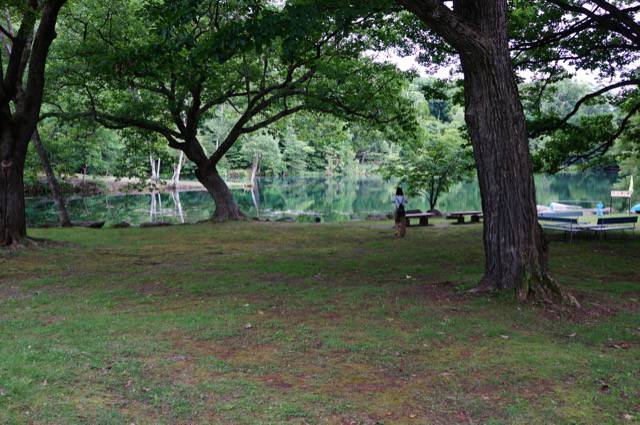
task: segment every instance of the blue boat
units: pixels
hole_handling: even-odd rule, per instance
[[[635,213],[640,214],[640,204],[638,204],[634,206],[631,209],[631,211]]]

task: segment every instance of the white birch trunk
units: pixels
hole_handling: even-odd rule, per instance
[[[184,156],[184,152],[181,151],[177,162],[174,166],[174,172],[171,181],[171,187],[176,188],[178,187],[180,180],[181,172],[182,166],[183,168]]]

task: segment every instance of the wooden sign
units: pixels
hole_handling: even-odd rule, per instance
[[[614,198],[630,198],[631,196],[631,192],[627,191],[613,190],[615,191],[611,191],[611,197]]]

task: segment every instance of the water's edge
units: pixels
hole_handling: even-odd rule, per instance
[[[290,217],[297,221],[314,221],[317,217],[326,222],[361,220],[371,215],[381,215],[389,213],[392,209],[391,199],[395,189],[395,183],[387,181],[378,176],[364,177],[325,178],[319,177],[261,178],[258,192],[247,189],[232,189],[241,208],[248,216],[272,220]],[[66,200],[73,221],[105,221],[107,225],[126,222],[136,225],[147,222],[191,223],[208,219],[214,210],[214,205],[207,191],[189,191],[120,195],[70,196]],[[585,173],[586,174],[536,175],[538,204],[547,205],[551,202],[576,203],[586,207],[593,207],[598,201],[609,205],[609,194],[616,181],[616,175],[605,174]],[[479,210],[481,206],[479,190],[476,181],[457,184],[447,193],[441,196],[437,208],[442,211]],[[48,198],[27,198],[27,219],[30,226],[56,223],[57,216],[53,202]],[[413,197],[410,201],[409,209],[428,210],[426,199]],[[625,208],[620,201],[613,205],[619,209]]]

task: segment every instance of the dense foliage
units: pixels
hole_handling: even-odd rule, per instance
[[[56,173],[63,175],[82,174],[148,179],[150,158],[160,159],[162,178],[170,179],[179,156],[166,142],[193,135],[210,158],[227,142],[232,141],[217,159],[216,166],[224,175],[246,174],[258,157],[262,175],[300,175],[310,173],[334,175],[361,173],[381,167],[385,175],[399,177],[416,193],[427,195],[435,206],[438,193],[468,175],[469,147],[465,147],[466,134],[463,128],[461,80],[415,81],[424,97],[416,103],[411,74],[400,75],[392,67],[367,59],[371,51],[394,48],[401,53],[415,53],[415,43],[420,43],[419,60],[433,69],[442,65],[457,66],[455,54],[436,34],[409,14],[385,15],[382,11],[397,10],[385,2],[355,2],[350,10],[332,2],[291,1],[277,6],[268,1],[202,2],[93,1],[74,2],[61,13],[57,38],[49,61],[43,118],[38,128]],[[511,28],[513,63],[528,76],[519,86],[528,120],[535,169],[552,173],[568,169],[620,165],[628,175],[638,171],[640,159],[637,131],[637,40],[633,25],[624,17],[634,13],[633,1],[608,2],[618,9],[606,11],[598,2],[544,1],[511,3]],[[275,99],[260,97],[261,88],[279,88],[291,70],[305,85],[293,85],[305,94],[279,92]],[[36,181],[43,168],[31,145],[25,169],[27,180]],[[579,68],[603,79],[617,77],[611,84],[571,79]],[[188,161],[183,168],[183,178],[197,178],[198,164]],[[249,104],[266,98],[268,107],[246,114]],[[242,118],[248,118],[243,134],[231,134]],[[411,128],[410,119],[390,119],[418,114],[418,128]],[[202,106],[192,121],[188,123],[195,101]],[[393,88],[380,93],[378,88],[393,80]]]
[[[414,139],[405,142],[402,150],[389,156],[381,168],[381,172],[388,178],[396,178],[409,189],[409,195],[418,195],[427,197],[431,211],[435,209],[440,196],[446,193],[452,185],[470,176],[473,168],[473,156],[469,145],[463,134],[464,124],[461,107],[453,104],[452,99],[455,95],[455,88],[443,86],[439,81],[423,81],[419,87],[423,90],[412,92],[416,108],[419,113],[419,127]],[[425,99],[423,93],[428,95],[439,90],[439,95],[431,99]]]
[[[357,163],[380,163],[403,148],[394,147],[396,141],[414,137],[407,133],[399,137],[395,127],[382,132],[375,123],[353,123],[357,111],[372,111],[363,100],[377,99],[369,78],[385,68],[366,69],[361,78],[349,78],[363,49],[395,47],[405,54],[414,50],[416,41],[422,45],[421,61],[430,65],[455,64],[453,53],[433,32],[423,25],[408,25],[399,30],[375,14],[389,5],[374,2],[356,12],[322,3],[288,2],[286,8],[269,6],[269,2],[205,2],[163,3],[95,0],[75,4],[64,10],[48,71],[49,86],[45,101],[45,115],[58,113],[57,119],[44,119],[39,128],[56,171],[61,174],[91,174],[146,178],[149,174],[149,156],[161,158],[163,176],[169,178],[179,155],[168,148],[164,129],[176,130],[176,114],[186,116],[193,103],[193,83],[202,80],[201,102],[209,107],[196,122],[198,141],[208,153],[214,152],[223,144],[242,115],[243,96],[239,95],[247,84],[268,85],[269,81],[277,82],[279,70],[295,58],[311,63],[314,41],[337,42],[339,38],[328,39],[324,19],[331,13],[341,13],[335,28],[354,34],[352,23],[364,8],[370,12],[368,25],[355,32],[356,37],[332,53],[344,60],[322,61],[317,70],[324,75],[306,95],[307,108],[319,110],[274,125],[265,133],[243,135],[218,162],[221,172],[251,168],[250,150],[260,149],[259,140],[266,142],[261,172],[272,175],[317,172],[336,174],[356,172]],[[535,166],[540,171],[555,172],[576,165],[583,167],[620,164],[629,172],[636,150],[632,118],[639,103],[635,94],[637,54],[631,32],[610,30],[616,22],[613,15],[569,1],[513,2],[511,13],[512,48],[515,64],[533,76],[520,87],[528,117]],[[451,106],[462,98],[444,100],[437,82],[424,89],[431,115],[443,122],[451,122]],[[116,118],[140,119],[139,124],[161,123],[164,130],[149,135],[149,128],[114,131],[94,123],[100,112],[107,127],[128,127]],[[619,83],[606,85],[571,82],[576,69],[590,70],[604,78],[616,74]],[[301,106],[291,95],[276,103],[254,117],[258,123],[280,112]],[[33,150],[26,165],[28,179],[35,179],[41,168]],[[187,163],[183,175],[195,179],[196,165]],[[410,15],[399,14],[393,19],[406,24],[416,22]],[[632,4],[620,1],[611,3],[628,14]],[[603,157],[614,137],[620,140],[620,145]],[[161,88],[171,88],[175,84],[174,101]],[[584,11],[590,8],[601,17],[599,21]],[[325,102],[337,94],[342,102]]]

